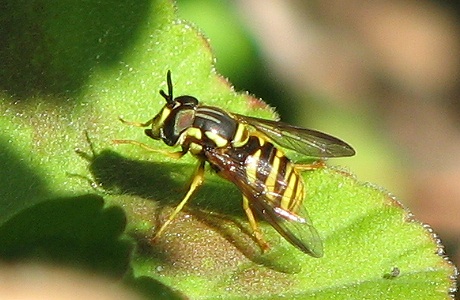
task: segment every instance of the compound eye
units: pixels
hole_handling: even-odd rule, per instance
[[[185,130],[192,126],[194,121],[195,115],[195,110],[189,109],[185,109],[178,112],[175,119],[174,130],[176,135],[179,135]]]
[[[163,134],[163,138],[164,142],[168,145],[174,145],[178,142],[180,137],[183,132],[192,126],[195,118],[195,110],[189,106],[179,106],[179,108],[172,111],[166,120],[164,124],[161,129]]]

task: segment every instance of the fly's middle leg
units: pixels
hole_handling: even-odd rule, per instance
[[[183,208],[192,195],[196,190],[203,182],[205,166],[205,161],[200,161],[195,171],[191,182],[188,190],[185,196],[171,214],[168,218],[157,231],[153,239],[157,238],[163,233],[166,228],[174,219],[177,215]]]

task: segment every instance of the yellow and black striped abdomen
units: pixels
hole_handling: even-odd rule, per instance
[[[277,148],[272,143],[257,135],[251,135],[245,146],[237,148],[233,151],[245,153],[246,155],[242,163],[245,165],[247,183],[255,187],[255,190],[260,194],[265,194],[267,199],[273,207],[279,207],[287,211],[295,213],[301,204],[305,196],[304,185],[303,179],[295,168],[293,163],[285,156],[284,152]]]

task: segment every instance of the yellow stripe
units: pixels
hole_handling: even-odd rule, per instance
[[[290,211],[294,212],[294,213],[298,211],[301,204],[302,204],[305,197],[304,188],[304,183],[302,178],[301,175],[296,172],[295,172],[297,179],[298,177],[297,186],[297,190],[295,196],[294,194],[292,200],[291,204]]]
[[[195,155],[200,154],[202,150],[202,146],[198,144],[192,142],[191,144],[190,142],[189,149],[190,153],[195,154]]]
[[[258,166],[259,158],[260,160],[261,151],[259,148],[254,154],[249,157],[251,158],[248,162],[246,166],[246,174],[249,181],[254,182],[254,181],[256,178]]]
[[[171,111],[170,109],[165,107],[162,112],[161,117],[158,123],[161,124],[163,124],[168,116],[170,115]]]
[[[205,134],[207,137],[215,143],[217,147],[223,147],[227,145],[228,144],[228,140],[220,136],[216,133],[210,131],[206,131]]]
[[[298,183],[298,179],[295,173],[290,173],[292,174],[285,174],[288,178],[289,182],[288,183],[281,202],[280,207],[286,210],[289,210],[290,205],[292,201],[295,201],[295,195],[293,194],[294,190]]]
[[[293,170],[292,164],[293,163],[289,162],[286,164],[285,175],[286,177],[290,175],[288,174],[292,174],[290,173],[294,171]]]
[[[275,157],[273,161],[273,162],[270,174],[268,176],[265,183],[266,187],[270,190],[274,190],[276,183],[278,175],[279,169],[280,161],[278,157]]]
[[[187,136],[191,136],[199,140],[203,139],[202,138],[202,133],[200,129],[198,128],[193,127],[189,127],[186,134]]]
[[[265,144],[265,140],[261,137],[257,136],[259,143],[260,147],[261,147]]]
[[[236,132],[235,133],[232,143],[234,147],[240,147],[244,145],[248,142],[249,137],[249,133],[245,125],[238,123]]]
[[[299,183],[299,190],[296,196],[295,206],[293,206],[293,212],[297,212],[299,210],[300,204],[301,206],[305,197],[304,186],[304,184],[302,180]]]
[[[291,182],[291,180],[296,177],[296,174],[291,174],[294,172],[294,168],[292,167],[292,163],[288,162],[286,165],[285,174],[285,178],[286,182],[289,178]],[[286,197],[289,197],[285,200],[289,202],[292,201],[292,196],[293,198],[292,191],[293,191],[290,182],[288,182],[287,185],[286,189],[284,193]],[[288,207],[289,203],[286,203],[287,206],[285,207]],[[291,187],[291,190],[288,189],[290,189]],[[290,200],[287,200],[288,199]]]

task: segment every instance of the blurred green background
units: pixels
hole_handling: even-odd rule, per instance
[[[413,212],[418,220],[430,224],[441,237],[451,258],[458,264],[460,260],[460,128],[459,74],[460,46],[459,7],[455,2],[418,1],[352,2],[316,1],[229,1],[179,0],[177,4],[179,16],[194,23],[210,41],[215,54],[217,71],[229,80],[238,91],[248,91],[276,108],[283,121],[320,130],[339,137],[353,145],[357,151],[356,157],[329,161],[351,170],[360,180],[367,181],[391,192]]]

